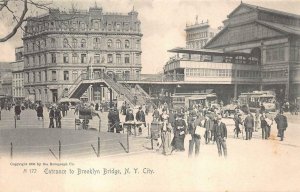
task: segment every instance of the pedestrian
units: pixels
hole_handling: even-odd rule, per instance
[[[171,130],[172,128],[170,123],[169,122],[169,115],[168,115],[166,110],[164,110],[161,116],[161,120],[163,124],[162,123],[161,134],[161,138],[163,150],[162,154],[163,153],[165,155],[169,155],[171,152]]]
[[[247,111],[246,115],[247,113],[247,115],[244,121],[244,125],[246,133],[246,140],[251,140],[252,138],[252,134],[254,126],[254,119],[251,113],[249,112],[251,111]]]
[[[205,139],[205,143],[208,144],[211,140],[212,142],[213,135],[213,131],[215,122],[214,120],[214,116],[215,115],[211,114],[211,111],[207,111],[205,117],[204,128],[206,129],[205,132],[205,136],[204,134]]]
[[[221,121],[222,119],[222,117],[220,116],[217,117],[217,122],[214,126],[214,131],[215,139],[217,144],[218,152],[219,156],[222,156],[222,153],[226,158],[227,156],[227,148],[226,144],[227,134],[227,129],[225,124]]]
[[[257,132],[260,126],[259,127],[260,123],[259,120],[260,122],[260,115],[259,110],[256,110],[255,117],[255,132]]]
[[[280,137],[280,141],[283,141],[284,136],[284,132],[288,126],[288,124],[286,116],[283,115],[283,111],[281,109],[280,111],[275,118],[276,119],[274,119],[277,125],[278,132]]]
[[[120,133],[120,123],[119,112],[116,107],[112,108],[111,108],[108,114],[108,118],[110,126],[109,127],[109,132],[114,132],[114,129],[116,129],[116,133]]]
[[[96,111],[100,110],[99,109],[99,105],[100,104],[96,103],[95,108]]]
[[[128,109],[126,114],[125,121],[126,122],[134,121],[134,117],[132,109]],[[131,125],[128,125],[127,130],[130,134],[131,132]]]
[[[141,122],[143,122],[144,126],[145,127],[146,127],[145,114],[143,110],[142,111],[142,107],[139,107],[139,110],[136,114],[136,121]],[[139,134],[143,133],[142,132],[142,129],[140,125],[139,127]]]
[[[42,120],[43,118],[43,108],[41,104],[42,103],[40,103],[36,110],[38,119],[39,121],[41,117]]]
[[[62,116],[65,117],[65,112],[66,112],[65,108],[65,104],[60,104],[59,106],[60,110],[61,108]]]
[[[66,117],[68,115],[69,105],[67,102],[64,106],[65,112]]]
[[[195,145],[195,156],[197,157],[199,155],[200,149],[200,142],[201,138],[200,131],[202,131],[198,129],[203,129],[202,121],[204,122],[204,117],[200,115],[198,116],[194,116],[190,126],[189,129],[189,133],[191,136],[191,140],[189,142],[189,151],[188,156],[191,157],[193,153],[194,147]]]
[[[174,150],[177,151],[185,151],[184,145],[184,141],[187,130],[186,122],[183,119],[183,115],[181,112],[180,114],[178,114],[176,122],[175,120],[174,131],[174,135],[173,139],[171,143],[172,147],[172,149],[171,154]]]
[[[20,104],[18,103],[20,102],[18,102],[15,107],[14,109],[15,113],[15,118],[18,120],[20,120],[21,108]]]
[[[234,117],[235,126],[234,133],[235,135],[236,133],[236,137],[239,138],[239,133],[241,133],[240,125],[244,125],[242,124],[242,120],[241,116],[243,116],[239,113],[236,113]]]
[[[265,112],[263,112],[260,117],[261,126],[262,132],[262,138],[263,140],[268,138],[267,135],[267,127],[268,125],[266,119],[267,118]]]
[[[152,115],[153,117],[153,121],[158,121],[160,116],[160,114],[157,108],[155,107],[154,111]]]
[[[50,125],[49,123],[49,128],[54,128],[54,107],[52,106],[50,108],[49,115]]]
[[[61,111],[59,107],[56,107],[55,111],[54,112],[54,116],[56,124],[56,128],[61,128],[61,120],[62,116],[61,115]]]
[[[271,131],[271,127],[273,123],[273,120],[269,112],[267,112],[266,115],[266,119],[265,119],[267,124],[266,129],[266,133],[268,139],[270,136]]]

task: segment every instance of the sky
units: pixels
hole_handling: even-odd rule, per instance
[[[69,10],[73,4],[76,7],[87,10],[90,7],[94,6],[96,1],[98,7],[102,6],[104,12],[120,12],[127,13],[131,11],[133,7],[139,13],[138,17],[141,22],[141,29],[143,34],[142,41],[142,73],[146,74],[153,73],[157,73],[162,71],[164,65],[173,54],[166,51],[175,47],[185,47],[185,30],[186,24],[193,24],[197,15],[199,21],[204,20],[209,20],[211,27],[216,28],[223,25],[222,22],[226,19],[228,14],[236,8],[242,1],[236,0],[150,0],[65,0],[51,0],[52,7]],[[287,1],[281,0],[244,0],[243,2],[246,3],[287,12],[296,14],[300,14],[300,0],[291,0]],[[14,51],[15,47],[22,46],[22,32],[20,29],[17,34],[11,39],[4,43],[0,43],[0,61],[14,61]],[[0,15],[0,36],[8,32],[9,24],[7,21],[6,16]],[[28,15],[38,15],[44,11],[30,8]]]

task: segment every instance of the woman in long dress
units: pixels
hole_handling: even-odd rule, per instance
[[[187,132],[187,128],[186,123],[182,118],[183,118],[183,114],[179,114],[178,117],[179,118],[175,121],[174,130],[174,137],[171,144],[173,148],[172,147],[172,151],[185,151],[184,144],[184,142],[185,136]]]
[[[169,122],[169,115],[168,115],[166,110],[164,110],[162,115],[161,116],[161,120],[163,123],[162,129],[161,132],[161,137],[163,150],[163,154],[165,155],[169,155],[171,151],[171,128],[172,128],[170,123]]]

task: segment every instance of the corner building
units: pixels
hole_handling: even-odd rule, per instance
[[[118,79],[139,80],[141,68],[141,40],[142,36],[140,28],[141,23],[138,18],[138,13],[133,10],[127,14],[115,13],[104,13],[102,8],[95,6],[86,11],[72,10],[67,12],[56,9],[49,10],[48,14],[28,18],[25,28],[25,32],[23,37],[24,53],[24,85],[26,97],[30,97],[34,100],[39,100],[44,103],[58,101],[63,95],[76,81],[80,74],[85,72],[106,73]],[[104,98],[106,94],[104,88],[93,88],[93,91],[100,93],[100,98]]]

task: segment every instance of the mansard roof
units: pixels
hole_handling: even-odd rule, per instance
[[[281,15],[295,18],[299,19],[300,17],[300,15],[290,13],[286,12],[273,9],[262,7],[258,6],[245,3],[241,2],[241,4],[230,13],[227,17],[230,18],[235,13],[242,8],[244,8],[252,10],[257,10],[266,12],[273,13]]]

